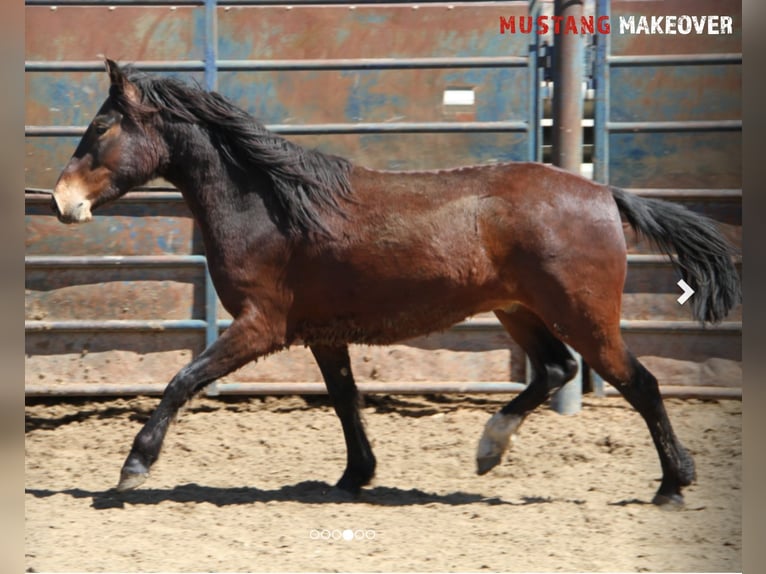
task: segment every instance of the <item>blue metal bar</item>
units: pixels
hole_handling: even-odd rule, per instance
[[[359,59],[291,60],[218,60],[218,69],[228,71],[296,71],[319,70],[383,70],[406,69],[448,69],[471,68],[503,68],[524,67],[528,66],[528,57],[432,57],[410,58],[381,58]]]
[[[527,135],[528,141],[528,161],[541,161],[542,155],[542,128],[541,124],[542,114],[542,101],[540,91],[540,65],[539,60],[540,38],[536,27],[535,33],[532,37],[532,42],[529,47],[529,52],[526,58],[520,58],[526,60],[528,71],[528,115],[529,127]],[[529,13],[534,19],[540,11],[536,0],[530,0],[529,5]]]
[[[217,55],[218,51],[217,46],[218,41],[217,34],[217,0],[205,0],[205,26],[204,49],[204,69],[205,85],[207,90],[212,91],[217,90]]]
[[[497,2],[487,2],[487,0],[460,0],[452,2],[441,0],[382,0],[370,2],[364,1],[330,0],[226,0],[219,4],[225,6],[288,6],[292,7],[311,6],[357,6],[362,5],[369,6],[393,4],[433,5],[456,6],[478,4],[491,4]],[[201,6],[205,0],[177,0],[173,1],[153,0],[26,0],[25,4],[29,6],[112,6],[137,5],[142,6]]]
[[[132,6],[136,5],[141,6],[189,6],[187,5],[197,6],[202,4],[204,0],[177,0],[173,1],[153,0],[55,0],[25,0],[25,5],[30,6],[123,6],[128,5]]]
[[[387,123],[377,122],[310,124],[282,124],[266,125],[267,129],[279,134],[304,135],[396,133],[462,133],[491,132],[526,132],[529,128],[529,123],[522,121],[488,121],[486,122],[395,122]],[[57,137],[82,136],[86,131],[86,126],[40,126],[26,125],[24,134],[29,137]]]
[[[32,268],[48,267],[57,268],[92,267],[163,267],[196,266],[205,265],[206,259],[204,255],[159,255],[103,256],[29,255],[25,256],[25,266]],[[665,254],[627,254],[627,261],[630,266],[643,265],[673,265],[670,260]],[[741,256],[734,257],[735,262],[741,261]],[[474,324],[480,320],[471,320],[468,324]]]
[[[439,394],[444,393],[511,394],[521,392],[527,385],[513,382],[488,382],[467,383],[451,382],[363,382],[357,383],[360,392],[366,395],[375,394]],[[132,396],[136,395],[159,396],[164,392],[165,385],[151,384],[101,384],[88,383],[50,386],[42,385],[25,385],[25,397],[118,396]],[[313,382],[267,383],[223,383],[218,386],[221,395],[323,395],[327,393],[326,387],[323,383]],[[742,400],[742,387],[704,387],[685,385],[678,386],[660,385],[660,393],[664,397],[697,398],[712,400],[719,399]],[[610,387],[604,391],[604,396],[616,397],[621,395],[616,389]]]
[[[725,188],[713,189],[692,188],[688,189],[662,188],[622,188],[626,191],[645,197],[659,198],[669,200],[691,200],[695,199],[734,200],[742,198],[742,189]],[[163,188],[152,191],[145,190],[130,192],[120,198],[120,203],[131,202],[175,201],[184,202],[182,194],[173,188]],[[26,203],[49,203],[52,190],[40,188],[27,188],[25,199]],[[632,255],[628,255],[629,260]]]
[[[307,71],[376,70],[438,69],[483,68],[502,68],[525,67],[529,64],[527,57],[432,57],[410,58],[314,59],[280,60],[219,60],[206,51],[204,60],[159,60],[130,62],[136,68],[146,71],[203,71],[207,74],[213,71]],[[37,72],[78,72],[103,70],[103,61],[26,61],[24,71]],[[206,7],[212,1],[206,0]],[[213,48],[206,45],[206,50]]]
[[[324,5],[343,6],[354,6],[352,7],[375,5],[400,4],[427,5],[427,4],[449,6],[454,6],[478,4],[497,4],[498,2],[483,0],[461,0],[454,2],[445,2],[445,0],[426,0],[422,1],[414,0],[365,0],[364,2],[344,0],[294,0],[290,1],[282,0],[225,0],[221,5],[242,6],[240,5],[255,6],[291,6],[289,7]]]
[[[648,121],[626,122],[606,122],[605,127],[608,132],[676,132],[699,131],[738,131],[742,129],[742,120],[734,120],[695,121]]]
[[[86,126],[47,126],[25,125],[25,137],[82,137],[86,130]]]
[[[529,128],[529,124],[524,121],[475,121],[473,122],[399,122],[383,123],[377,122],[363,123],[336,123],[305,125],[275,124],[267,127],[272,131],[282,134],[304,135],[315,134],[319,135],[328,134],[356,134],[379,133],[441,133],[480,132],[526,132]]]
[[[485,394],[496,393],[511,394],[521,392],[525,386],[519,383],[482,381],[476,382],[414,382],[357,382],[358,389],[365,395],[380,393],[389,394],[409,394],[474,393]],[[128,383],[124,384],[99,384],[87,383],[50,386],[44,385],[25,385],[25,397],[64,396],[101,396],[162,395],[165,385]],[[327,391],[325,384],[318,382],[256,382],[252,383],[219,383],[218,388],[220,395],[325,395]]]
[[[47,255],[37,256],[28,254],[25,258],[25,266],[29,268],[38,268],[42,267],[53,268],[109,267],[178,267],[206,265],[206,258],[201,255],[125,256],[53,256]]]
[[[622,67],[656,65],[654,66],[669,65],[704,65],[727,64],[742,64],[742,53],[710,53],[708,54],[669,54],[647,55],[606,55],[606,60],[609,65]]]
[[[217,15],[217,0],[205,0],[205,27],[204,48],[205,68],[204,72],[205,80],[205,86],[208,91],[217,91],[218,79],[218,67],[217,56],[218,52]],[[205,301],[205,342],[207,347],[213,344],[219,336],[219,328],[217,322],[217,295],[207,263],[205,269],[204,297]],[[218,396],[218,383],[214,381],[205,388],[207,396]]]
[[[606,125],[609,120],[610,80],[610,71],[608,59],[610,46],[610,34],[605,34],[596,34],[595,77],[594,128],[593,167],[594,179],[601,183],[609,183],[609,136]],[[597,0],[596,17],[610,16],[610,0]]]
[[[80,332],[103,331],[120,331],[157,332],[187,330],[201,330],[206,328],[206,321],[200,320],[187,319],[183,320],[83,320],[61,321],[30,320],[25,322],[25,332],[75,331]]]
[[[626,191],[645,197],[651,197],[669,200],[698,199],[742,199],[742,189],[702,189],[700,188],[686,189],[646,188],[622,188]]]
[[[103,71],[104,67],[103,61],[98,60],[92,61],[85,61],[66,60],[62,61],[25,61],[25,72],[92,72]],[[206,62],[202,60],[155,60],[153,61],[131,61],[130,64],[143,71],[205,71]]]
[[[201,331],[207,329],[207,321],[192,319],[181,320],[77,320],[65,321],[29,320],[25,322],[25,331],[30,332],[75,331],[87,332],[94,331],[151,331],[194,330]],[[691,333],[702,335],[712,335],[724,333],[741,334],[742,328],[742,321],[731,321],[705,327],[696,321],[632,320],[620,320],[621,330],[628,332],[655,333],[666,333],[670,332]],[[502,331],[503,327],[498,321],[491,319],[476,319],[459,323],[451,327],[451,330],[464,332],[469,331]],[[217,320],[217,329],[222,330],[231,326],[232,319]]]

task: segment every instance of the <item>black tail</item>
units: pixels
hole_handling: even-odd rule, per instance
[[[733,250],[716,228],[716,224],[712,220],[694,213],[681,206],[669,202],[641,197],[618,188],[610,187],[619,210],[634,230],[654,243],[657,247],[670,256],[685,280],[696,293],[691,299],[693,312],[696,319],[714,323],[721,321],[741,299],[739,276],[732,260]]]

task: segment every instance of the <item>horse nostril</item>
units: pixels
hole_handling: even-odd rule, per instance
[[[51,202],[50,204],[52,212],[56,215],[59,216],[61,215],[59,208],[56,201],[54,197],[51,197]]]

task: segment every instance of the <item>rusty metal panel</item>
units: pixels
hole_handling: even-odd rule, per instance
[[[526,134],[514,133],[441,133],[437,134],[376,134],[317,136],[289,136],[293,141],[310,148],[316,147],[326,152],[343,155],[364,166],[381,169],[440,169],[469,164],[488,163],[524,158],[527,144]]]
[[[527,15],[528,2],[501,2],[469,5],[450,4],[430,5],[367,5],[360,3],[349,6],[312,6],[272,7],[242,6],[218,7],[219,55],[220,59],[391,58],[441,56],[526,55],[530,38],[527,34],[499,34],[499,17]]]
[[[116,332],[106,332],[102,331],[76,333],[51,331],[27,333],[25,339],[25,374],[26,384],[58,386],[70,383],[113,383],[126,384],[149,383],[164,383],[205,347],[204,332],[136,332],[132,333]]]
[[[644,188],[741,188],[741,26],[741,1],[702,1],[674,0],[665,2],[637,1],[611,1],[611,25],[608,84],[608,108],[606,115],[608,171],[610,183],[625,187]],[[729,15],[732,19],[732,34],[710,34],[706,33],[670,34],[619,33],[620,19],[665,17],[669,15],[690,16]],[[684,122],[701,122],[695,129]],[[677,125],[661,125],[675,121]]]
[[[359,6],[231,7],[219,8],[218,57],[223,60],[322,59],[344,58],[461,57],[527,55],[531,38],[523,35],[499,34],[499,16],[527,14],[525,1],[496,5],[466,6]],[[528,70],[523,68],[504,68],[441,70],[370,70],[251,72],[218,72],[218,90],[267,123],[292,124],[334,122],[461,121],[527,120],[528,116]],[[420,145],[424,137],[375,135],[356,138],[317,138],[315,147],[349,157],[366,166],[396,168],[442,167],[493,160],[526,159],[529,155],[518,135],[486,135],[479,137],[450,137],[443,134],[429,139],[439,141],[438,148]],[[477,105],[455,111],[441,104],[445,88],[474,89]],[[379,147],[382,143],[388,151],[381,155]],[[431,157],[421,157],[425,149]]]
[[[24,164],[25,182],[27,188],[33,188],[52,189],[59,174],[72,155],[79,139],[75,137],[37,137],[33,138],[27,137],[25,141],[25,160]]]
[[[83,72],[77,71],[47,71],[43,72],[29,71],[25,74],[25,121],[27,125],[42,126],[87,126],[108,95],[109,83],[105,70]],[[202,77],[200,73],[164,71],[163,76],[174,77],[190,82],[200,81]],[[68,146],[67,141],[57,141],[55,145]]]
[[[193,221],[187,207],[179,198],[165,201],[133,201],[124,199],[105,206],[97,211],[89,224],[82,226],[64,226],[53,216],[48,201],[27,204],[26,223],[26,255],[167,255],[200,253],[203,247],[196,235]]]
[[[680,337],[678,332],[670,331],[658,331],[650,334],[642,332],[624,332],[623,337],[626,344],[636,356],[664,357],[687,361],[703,362],[713,357],[736,361],[742,361],[741,342],[741,331],[710,330],[693,333],[685,333]]]
[[[640,121],[728,120],[741,118],[741,66],[728,64],[716,65],[712,64],[673,66],[647,64],[641,66],[617,67],[612,69],[611,111],[610,120],[619,122]]]
[[[646,188],[741,188],[742,145],[740,132],[702,132],[686,133],[614,133],[610,135],[610,183],[623,187]]]
[[[333,122],[462,121],[527,120],[529,107],[527,86],[528,74],[527,68],[496,68],[492,69],[408,70],[389,70],[218,72],[219,91],[265,123],[329,123]],[[450,88],[473,90],[476,102],[474,106],[459,106],[457,111],[443,104],[444,91]]]
[[[25,319],[34,321],[93,320],[155,319],[159,317],[166,319],[204,319],[204,267],[194,266],[179,269],[164,267],[159,263],[152,268],[126,267],[104,269],[96,266],[86,267],[37,268],[27,269],[25,281]]]
[[[198,40],[204,29],[204,8],[200,6],[27,6],[25,10],[26,29],[25,40],[25,59],[30,60],[93,60],[107,56],[111,58],[130,61],[147,60],[175,60],[202,59],[204,46]]]

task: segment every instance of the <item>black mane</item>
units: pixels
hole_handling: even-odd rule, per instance
[[[343,213],[337,198],[348,199],[352,193],[348,176],[352,164],[343,158],[302,147],[270,131],[250,115],[215,92],[208,92],[198,85],[192,86],[175,79],[150,76],[130,68],[123,68],[125,75],[141,92],[142,101],[139,105],[114,90],[110,96],[117,99],[118,106],[129,114],[139,116],[158,112],[166,119],[200,125],[210,134],[226,163],[245,174],[255,169],[267,174],[272,183],[273,196],[266,198],[276,212],[274,216],[288,231],[302,233],[327,231],[321,217],[322,209]]]

